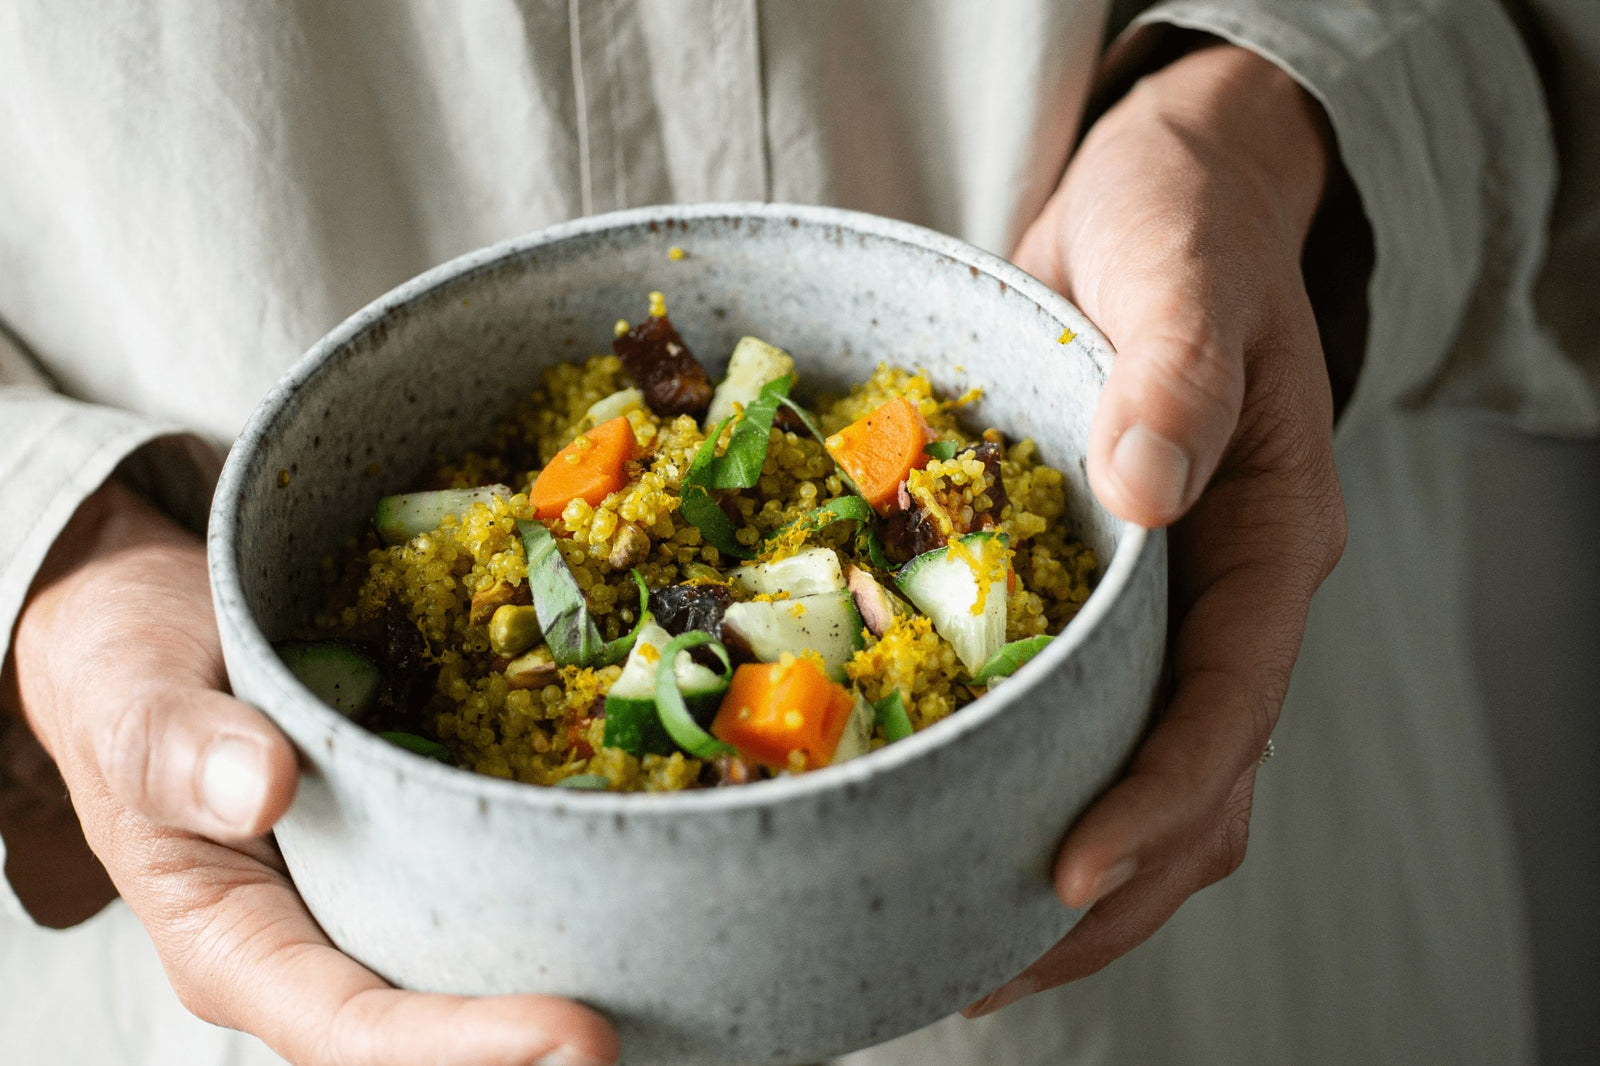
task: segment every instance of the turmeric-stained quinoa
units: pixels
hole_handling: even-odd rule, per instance
[[[843,397],[819,397],[808,411],[789,395],[797,383],[788,353],[751,337],[739,343],[723,383],[713,386],[652,293],[651,314],[638,327],[619,322],[613,353],[553,367],[476,451],[441,463],[430,486],[380,502],[372,531],[325,564],[331,595],[309,638],[280,645],[285,661],[334,705],[397,743],[483,773],[543,786],[659,791],[743,783],[832,764],[895,741],[958,710],[1034,655],[1083,605],[1097,573],[1095,554],[1072,536],[1061,472],[1042,463],[1031,440],[1008,442],[997,428],[970,434],[958,417],[977,392],[941,399],[926,375],[885,364]]]

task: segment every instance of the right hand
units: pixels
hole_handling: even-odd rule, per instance
[[[86,501],[57,542],[18,621],[13,648],[16,693],[23,714],[60,769],[89,842],[128,905],[146,927],[183,1005],[208,1022],[252,1032],[298,1066],[441,1064],[475,1066],[604,1066],[616,1060],[620,1044],[610,1025],[591,1009],[558,998],[527,995],[479,999],[398,991],[333,947],[299,899],[266,833],[293,799],[298,765],[290,743],[254,710],[229,696],[211,600],[203,545],[134,494],[112,482]]]

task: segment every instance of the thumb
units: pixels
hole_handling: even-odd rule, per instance
[[[1211,305],[1191,280],[1195,273],[1179,269],[1121,275],[1115,285],[1108,278],[1099,286],[1100,322],[1119,350],[1091,426],[1088,473],[1093,490],[1103,505],[1120,517],[1146,527],[1168,526],[1188,510],[1214,473],[1238,425],[1246,385],[1242,343],[1215,328],[1204,309]],[[1164,279],[1179,279],[1163,289]]]
[[[127,693],[106,709],[107,720],[92,732],[93,756],[110,791],[121,801],[161,825],[193,832],[218,840],[242,840],[261,835],[284,813],[293,798],[297,777],[296,757],[290,744],[256,711],[222,692],[202,688],[161,685]]]

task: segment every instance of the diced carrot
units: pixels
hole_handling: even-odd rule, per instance
[[[559,517],[570,501],[581,497],[591,505],[598,505],[612,492],[622,488],[626,481],[626,465],[636,451],[636,442],[631,425],[626,417],[620,416],[601,424],[581,435],[561,450],[535,479],[528,496],[538,519],[548,522]]]
[[[929,430],[916,405],[905,397],[896,397],[827,439],[825,443],[829,452],[855,483],[864,498],[877,510],[884,513],[895,498],[898,487],[911,470],[925,465],[928,460],[924,448],[930,437]]]
[[[818,663],[810,657],[785,657],[781,662],[739,665],[710,729],[714,736],[736,747],[744,757],[778,768],[789,768],[791,753],[801,752],[807,769],[829,764],[856,701],[846,688],[829,681]]]

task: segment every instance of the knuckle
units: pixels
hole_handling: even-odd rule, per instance
[[[94,738],[96,753],[102,772],[113,792],[136,809],[145,810],[152,798],[152,754],[155,744],[154,732],[160,719],[160,699],[151,693],[136,693],[122,700],[110,711],[109,720]]]

